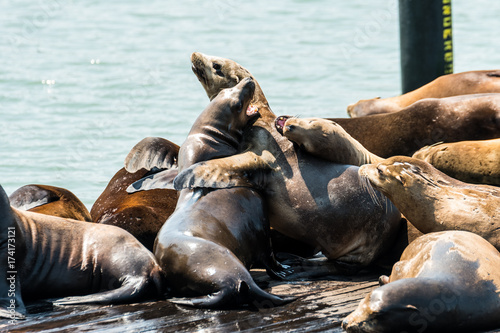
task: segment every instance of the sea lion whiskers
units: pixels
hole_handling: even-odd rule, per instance
[[[373,202],[377,205],[381,207],[383,206],[381,201],[379,197],[376,194],[375,190],[371,184],[368,176],[364,174],[360,174],[360,183],[362,187],[363,188],[364,188],[369,195]],[[386,207],[386,211],[387,209],[387,205],[385,205]]]

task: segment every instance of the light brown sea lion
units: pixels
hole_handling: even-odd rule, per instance
[[[0,235],[0,317],[13,319],[24,317],[25,309],[23,299],[51,298],[74,295],[86,295],[63,298],[55,301],[56,304],[73,304],[96,303],[101,304],[131,302],[150,296],[156,297],[162,295],[164,286],[163,276],[154,256],[131,235],[122,228],[68,219],[42,214],[17,210],[11,207],[7,196],[0,185],[0,226],[2,231]]]
[[[330,259],[341,266],[357,269],[370,264],[391,246],[400,224],[401,215],[388,199],[373,189],[367,182],[363,182],[357,173],[358,167],[332,163],[312,156],[295,149],[293,143],[281,135],[274,126],[274,116],[260,87],[256,82],[256,90],[252,102],[258,109],[261,116],[245,134],[242,145],[245,152],[230,157],[198,163],[180,173],[174,181],[175,188],[198,187],[207,187],[260,186],[263,190],[268,207],[271,226],[278,231],[290,237],[301,241],[319,249]],[[235,85],[238,81],[252,75],[246,70],[232,60],[195,53],[192,56],[193,70],[206,90],[208,96],[212,96],[215,91]]]
[[[390,277],[382,276],[381,281],[382,286],[374,290],[361,302],[356,310],[345,318],[341,326],[349,332],[359,333],[398,332],[474,332],[500,328],[500,253],[490,244],[478,235],[463,231],[445,231],[425,235],[412,242],[403,253],[399,262],[394,265]]]
[[[356,118],[329,118],[341,126],[354,138],[358,141],[369,151],[383,158],[398,155],[405,155],[410,156],[419,149],[425,146],[440,142],[454,142],[468,140],[482,140],[500,138],[500,94],[490,94],[488,95],[467,95],[436,99],[432,98],[421,100],[395,113],[374,115]]]
[[[361,175],[368,178],[372,185],[387,196],[410,222],[421,232],[426,233],[448,230],[463,230],[473,232],[481,236],[500,249],[500,188],[486,185],[475,185],[461,182],[444,174],[425,161],[403,156],[394,156],[381,163],[362,166],[359,171]]]
[[[425,147],[413,154],[413,157],[423,160],[433,165],[434,167],[452,177],[465,182],[500,186],[500,139],[494,139],[490,140],[464,141],[452,143],[440,144]]]
[[[375,114],[388,113],[397,112],[419,100],[427,98],[440,98],[470,94],[500,93],[500,70],[484,70],[482,71],[473,71],[444,75],[437,78],[431,82],[417,89],[402,95],[394,97],[381,99],[377,98],[365,100],[361,100],[347,107],[347,112],[350,117],[360,117]]]
[[[276,117],[275,123],[277,130],[290,140],[297,144],[307,152],[316,156],[333,162],[360,166],[364,164],[378,163],[384,160],[376,155],[371,153],[349,134],[339,125],[333,121],[327,119],[317,118],[297,118],[285,116]]]
[[[104,191],[95,202],[90,212],[94,222],[98,223],[118,226],[128,231],[140,241],[147,248],[152,251],[155,238],[161,227],[175,209],[178,193],[173,189],[157,189],[132,193],[127,193],[127,188],[135,181],[159,171],[155,168],[167,169],[172,181],[177,174],[177,158],[179,146],[165,139],[154,137],[149,137],[142,140],[131,150],[126,159],[126,163],[130,171],[121,168],[110,181]]]
[[[21,210],[30,211],[43,214],[78,220],[92,222],[91,216],[84,204],[70,191],[66,189],[58,187],[46,185],[38,185],[32,184],[23,186],[12,193],[9,197],[10,202],[13,207]]]
[[[166,274],[169,285],[175,295],[188,298],[172,299],[175,303],[205,308],[216,308],[245,305],[268,306],[283,304],[293,299],[276,296],[263,291],[253,280],[248,270],[252,266],[259,263],[265,266],[270,274],[275,277],[284,277],[287,273],[284,267],[276,262],[273,255],[269,238],[269,222],[266,217],[263,201],[257,191],[250,188],[242,187],[233,189],[209,190],[202,189],[181,191],[176,209],[161,229],[155,242],[154,252]],[[195,121],[189,134],[179,151],[179,167],[180,171],[199,161],[231,155],[237,153],[244,129],[258,114],[254,108],[249,107],[256,85],[251,78],[246,78],[233,88],[221,91]],[[161,186],[161,171],[148,182],[147,187]]]

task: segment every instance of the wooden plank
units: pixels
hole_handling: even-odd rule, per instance
[[[175,332],[269,332],[273,331],[288,332],[342,332],[341,323],[344,317],[355,309],[361,300],[378,286],[378,274],[365,273],[350,277],[342,276],[330,276],[322,279],[289,281],[271,281],[263,270],[251,270],[255,279],[260,285],[267,286],[267,290],[273,293],[298,296],[298,300],[283,306],[256,310],[248,309],[222,310],[203,310],[175,305],[166,301],[157,301],[132,304],[101,306],[54,306],[48,302],[39,302],[28,305],[28,319],[9,326],[6,321],[0,321],[0,331],[17,332],[88,332],[156,332],[160,331]]]
[[[0,322],[0,330],[7,330],[11,332],[67,332],[71,331],[142,332],[154,332],[160,330],[183,332],[191,332],[201,330],[223,332],[246,331],[324,331],[341,332],[340,324],[344,316],[355,308],[360,300],[377,285],[376,275],[370,275],[351,277],[331,277],[315,280],[305,280],[287,282],[269,280],[263,270],[253,270],[252,273],[259,284],[268,285],[268,291],[278,294],[298,296],[297,300],[284,306],[255,310],[247,309],[225,310],[203,310],[174,305],[166,301],[148,302],[125,305],[95,306],[54,306],[47,302],[37,302],[28,306],[28,319],[9,326],[6,321]]]

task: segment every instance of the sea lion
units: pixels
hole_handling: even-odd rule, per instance
[[[382,276],[381,281],[382,286],[374,290],[361,302],[356,310],[344,319],[342,326],[348,332],[467,332],[484,331],[500,327],[500,252],[478,235],[463,231],[445,231],[422,236],[410,244],[392,270],[390,277]]]
[[[391,202],[361,179],[357,173],[358,168],[350,165],[336,164],[319,159],[295,149],[292,143],[278,132],[274,125],[275,117],[260,87],[256,81],[256,91],[251,104],[257,107],[261,116],[257,120],[245,134],[242,144],[243,153],[225,158],[198,163],[179,173],[174,182],[175,188],[253,186],[262,188],[269,210],[269,219],[273,228],[289,237],[299,240],[322,251],[331,260],[350,271],[370,264],[391,246],[400,224],[401,215]],[[193,70],[206,90],[208,96],[212,96],[213,91],[236,85],[236,81],[253,76],[246,70],[232,60],[195,53],[192,56]]]
[[[351,136],[339,125],[333,121],[327,119],[317,118],[299,118],[284,116],[276,117],[275,124],[277,130],[290,140],[297,144],[307,152],[317,157],[325,159],[333,162],[360,166],[364,164],[378,163],[384,160],[366,149],[356,140]]]
[[[367,177],[371,184],[389,198],[401,212],[420,232],[427,233],[448,230],[463,230],[473,232],[481,236],[500,249],[500,188],[493,186],[468,184],[452,178],[441,172],[425,161],[403,156],[396,156],[376,165],[372,164],[362,166],[359,171],[361,176]]]
[[[500,139],[494,139],[490,140],[466,141],[452,143],[440,144],[425,147],[414,153],[412,157],[423,160],[433,165],[434,167],[448,175],[464,182],[482,184],[486,184],[500,186]]]
[[[356,118],[329,118],[344,128],[352,137],[358,141],[369,151],[381,157],[385,158],[397,155],[405,155],[409,156],[422,147],[439,142],[454,142],[468,140],[482,140],[500,138],[500,94],[489,94],[487,95],[467,95],[436,99],[430,98],[418,101],[396,113],[382,114]]]
[[[38,185],[33,184],[23,186],[12,193],[9,197],[10,202],[13,207],[22,210],[30,211],[43,214],[84,221],[92,222],[91,216],[84,204],[70,191],[63,188],[47,185]]]
[[[24,299],[53,298],[74,295],[86,295],[63,298],[55,301],[56,304],[77,304],[92,303],[105,304],[137,301],[147,296],[162,296],[164,285],[163,274],[152,253],[144,247],[129,233],[117,227],[68,219],[42,214],[18,210],[10,206],[9,199],[0,185],[0,263],[0,316],[7,318],[23,318],[25,313]]]
[[[269,238],[269,226],[262,199],[255,189],[242,187],[233,189],[209,190],[202,189],[181,191],[175,212],[171,215],[159,232],[155,242],[154,252],[175,295],[185,297],[171,300],[175,303],[204,308],[215,308],[246,305],[279,305],[291,301],[291,298],[276,296],[263,291],[253,280],[248,270],[252,265],[259,263],[265,266],[270,274],[275,277],[283,277],[289,272],[274,259]],[[233,88],[221,91],[204,110],[194,123],[190,132],[179,152],[179,167],[180,171],[199,161],[231,155],[237,153],[244,129],[258,114],[255,108],[249,106],[255,89],[255,84],[251,78],[246,78]],[[147,186],[161,186],[161,172],[154,176]]]
[[[155,238],[162,225],[173,212],[176,206],[178,193],[173,188],[169,189],[164,188],[138,192],[128,194],[126,190],[131,184],[146,176],[150,176],[161,170],[166,170],[172,182],[177,173],[177,158],[179,146],[165,139],[156,137],[149,137],[142,140],[132,148],[126,159],[126,164],[130,171],[121,168],[110,181],[105,189],[93,205],[90,213],[94,222],[98,223],[118,226],[128,231],[135,237],[147,248],[152,251]]]
[[[398,96],[384,99],[378,98],[362,100],[348,106],[347,111],[350,117],[360,117],[375,114],[388,113],[397,112],[421,99],[430,98],[441,98],[454,96],[471,94],[500,93],[500,70],[483,70],[481,71],[473,71],[444,75],[419,88],[405,94]]]

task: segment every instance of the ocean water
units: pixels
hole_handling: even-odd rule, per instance
[[[361,99],[378,96],[387,97],[400,94],[398,9],[396,0],[350,1],[309,0],[245,1],[216,0],[212,1],[151,1],[140,4],[136,1],[0,0],[0,60],[0,183],[9,194],[22,185],[33,183],[61,186],[71,190],[90,208],[116,171],[122,167],[125,156],[135,143],[148,136],[161,136],[181,145],[194,120],[209,102],[190,67],[190,54],[195,51],[233,59],[249,69],[260,83],[275,114],[344,118],[347,105]],[[454,72],[500,68],[500,56],[498,44],[500,1],[480,1],[453,0]]]

